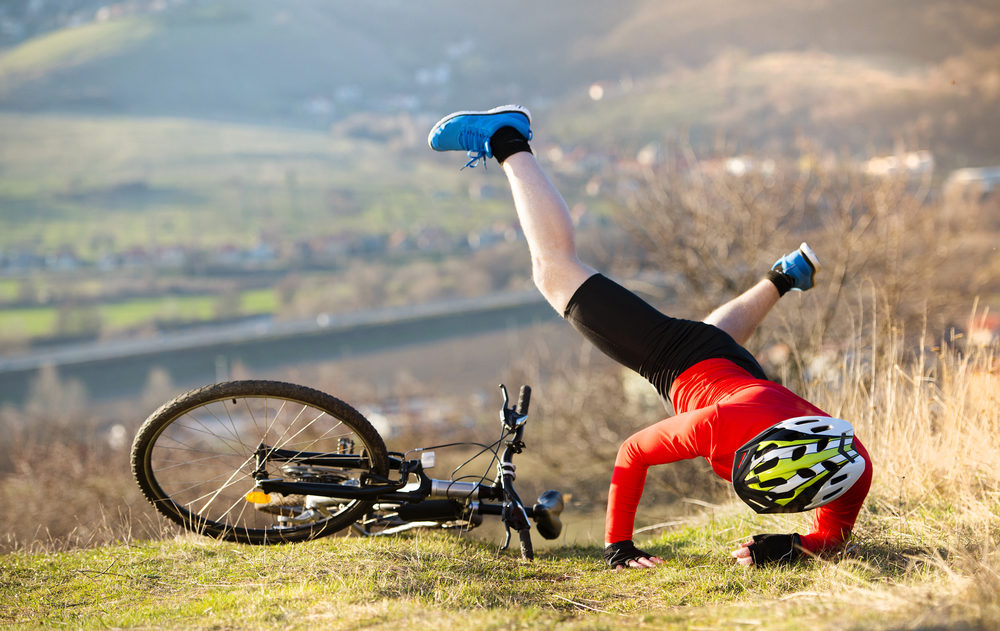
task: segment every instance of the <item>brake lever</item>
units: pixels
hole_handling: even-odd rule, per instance
[[[510,401],[508,391],[504,383],[499,385],[503,399],[503,403],[500,412],[500,419],[504,426],[507,430],[514,431],[524,424],[527,418],[527,414],[519,414],[515,408],[510,405]]]

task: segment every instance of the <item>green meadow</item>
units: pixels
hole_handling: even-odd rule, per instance
[[[278,299],[274,291],[269,289],[241,291],[233,296],[231,305],[221,305],[228,298],[214,295],[178,296],[167,296],[127,300],[85,306],[13,308],[0,310],[0,340],[12,340],[26,336],[34,338],[53,337],[65,332],[59,330],[60,311],[84,310],[96,319],[102,330],[114,332],[134,328],[153,321],[168,323],[184,323],[206,321],[225,316],[239,315],[243,316],[273,313],[278,307]]]

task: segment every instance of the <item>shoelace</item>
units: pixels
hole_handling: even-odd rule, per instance
[[[475,168],[480,162],[483,164],[484,170],[486,169],[487,159],[486,151],[482,150],[477,152],[468,150],[467,155],[471,159],[461,168]]]
[[[485,170],[487,159],[490,154],[488,144],[489,140],[482,134],[475,131],[465,131],[464,136],[460,141],[466,146],[479,146],[484,148],[477,150],[469,150],[466,155],[471,159],[461,168],[474,168],[482,161]]]

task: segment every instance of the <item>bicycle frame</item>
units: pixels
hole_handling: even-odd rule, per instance
[[[278,449],[262,444],[257,447],[255,477],[259,490],[269,494],[298,495],[344,501],[361,500],[391,506],[404,524],[377,534],[387,534],[408,528],[459,519],[474,521],[477,515],[500,515],[507,531],[507,537],[501,549],[508,548],[512,528],[520,533],[523,556],[529,559],[533,556],[529,536],[530,518],[536,521],[540,534],[549,539],[557,537],[561,530],[560,514],[563,506],[562,494],[557,491],[547,491],[534,506],[525,506],[514,489],[515,469],[513,457],[524,449],[523,437],[531,388],[522,387],[517,407],[510,407],[506,387],[500,385],[504,401],[500,418],[507,436],[503,452],[497,463],[497,473],[492,483],[439,480],[428,477],[421,459],[407,459],[398,454],[389,455],[389,471],[399,473],[398,479],[368,477],[352,484],[339,484],[330,482],[294,481],[267,477],[267,465],[285,462],[300,466],[313,466],[349,470],[365,469],[368,463],[363,455],[344,453],[320,453]],[[321,509],[323,502],[313,500],[313,505]],[[308,516],[288,515],[292,520]],[[367,534],[362,528],[355,526],[357,531]]]
[[[496,481],[493,485],[432,479],[426,473],[420,460],[416,459],[405,460],[392,455],[389,459],[389,469],[400,473],[400,481],[376,480],[384,483],[364,487],[318,482],[294,482],[281,479],[257,478],[259,488],[266,493],[309,495],[327,497],[333,499],[413,503],[431,499],[481,500],[502,498],[502,491]],[[348,469],[361,469],[366,463],[364,458],[353,455],[302,452],[274,449],[262,445],[258,448],[257,465],[261,471],[267,463],[282,462],[293,462],[297,465],[309,465]],[[405,491],[406,487],[414,487],[414,483],[407,481],[412,474],[419,478],[414,488]]]

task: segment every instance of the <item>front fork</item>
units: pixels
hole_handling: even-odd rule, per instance
[[[521,500],[513,486],[513,481],[516,476],[515,472],[516,466],[511,462],[500,462],[498,466],[504,498],[504,503],[501,517],[505,527],[506,534],[504,542],[500,549],[504,550],[508,549],[511,539],[511,529],[515,530],[522,534],[530,530],[530,524],[527,512]]]

